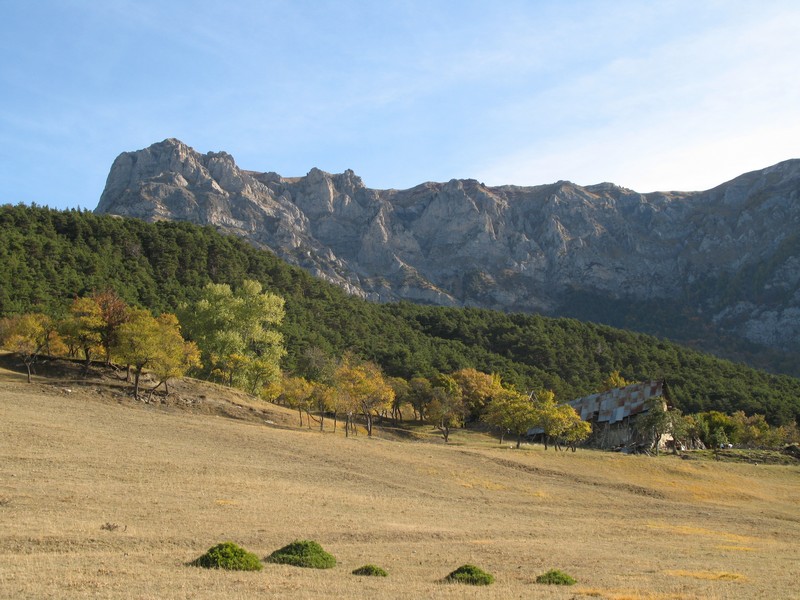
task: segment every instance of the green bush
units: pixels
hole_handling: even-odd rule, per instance
[[[367,564],[352,571],[352,575],[375,576],[385,577],[389,575],[385,570],[380,567],[371,564]]]
[[[299,540],[293,542],[269,555],[265,560],[270,563],[287,564],[295,566],[324,569],[333,567],[337,564],[335,557],[324,550],[317,542],[308,540]]]
[[[562,571],[555,569],[553,569],[535,578],[537,583],[559,585],[572,585],[576,583],[575,579]]]
[[[444,581],[474,585],[488,585],[494,582],[494,576],[473,565],[465,564],[449,574]]]
[[[206,568],[211,568],[231,570],[257,571],[262,569],[262,565],[257,556],[253,553],[247,551],[232,542],[223,542],[211,548],[204,554],[191,563],[191,565]]]

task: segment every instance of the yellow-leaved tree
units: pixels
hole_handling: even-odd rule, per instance
[[[27,382],[31,383],[31,375],[37,360],[44,353],[59,352],[63,346],[56,331],[54,321],[46,315],[38,313],[29,313],[21,315],[17,315],[0,319],[0,346],[14,353],[21,359],[27,370]]]
[[[494,397],[501,393],[503,389],[499,375],[480,372],[473,368],[466,368],[455,372],[451,376],[456,382],[460,388],[467,413],[466,418],[468,422],[479,420],[484,411]]]
[[[549,390],[544,390],[534,394],[534,403],[538,413],[537,426],[543,429],[545,450],[548,448],[548,442],[552,442],[555,450],[561,450],[561,443],[565,442],[574,450],[578,442],[584,440],[591,432],[591,425],[584,422],[572,407],[567,404],[558,404],[555,399],[555,394]]]
[[[533,401],[528,395],[521,393],[514,389],[503,388],[493,399],[487,408],[484,419],[489,424],[499,429],[501,444],[506,433],[511,433],[517,436],[516,448],[519,448],[522,437],[532,428],[538,426],[540,413]]]
[[[395,396],[394,390],[377,365],[367,361],[362,361],[348,352],[342,359],[334,374],[334,385],[337,397],[337,408],[341,408],[346,416],[345,432],[347,436],[354,428],[353,417],[359,410],[363,417],[368,436],[372,435],[375,417],[390,409]]]
[[[600,391],[607,391],[616,388],[622,388],[632,384],[632,382],[625,379],[618,370],[614,370],[603,380]]]
[[[160,381],[151,392],[163,383],[168,394],[167,382],[169,378],[181,376],[190,368],[199,366],[199,351],[194,343],[184,341],[181,335],[177,319],[174,315],[165,314],[156,319],[148,311],[140,309],[131,309],[129,320],[119,327],[114,347],[112,349],[113,354],[125,363],[133,367],[135,376],[134,385],[134,397],[139,398],[139,386],[141,374],[145,368],[151,369]]]
[[[77,349],[83,352],[85,363],[84,374],[88,374],[92,359],[102,353],[102,333],[104,326],[101,308],[93,297],[75,298],[72,303],[67,317],[61,322],[61,334],[72,355]]]

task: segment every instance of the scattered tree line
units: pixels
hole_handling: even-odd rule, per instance
[[[341,357],[330,356],[316,347],[307,348],[294,373],[281,371],[280,362],[285,353],[279,327],[284,317],[284,299],[263,289],[257,281],[247,280],[236,290],[225,284],[207,284],[195,303],[179,305],[179,316],[167,312],[154,317],[148,310],[129,306],[113,289],[74,299],[65,315],[57,319],[41,313],[25,313],[0,319],[0,345],[17,354],[26,366],[29,383],[36,361],[42,356],[63,355],[83,360],[85,375],[95,360],[125,365],[135,398],[140,398],[140,376],[145,369],[154,374],[158,383],[148,391],[148,398],[163,384],[165,394],[169,394],[169,380],[188,373],[236,387],[298,411],[301,426],[317,423],[322,431],[326,416],[333,419],[335,431],[341,416],[346,436],[356,432],[356,416],[360,416],[369,437],[377,421],[402,422],[410,410],[414,420],[431,424],[448,443],[452,429],[479,422],[495,428],[502,443],[506,435],[516,435],[517,448],[531,430],[542,434],[546,450],[550,441],[557,451],[565,445],[573,450],[591,434],[591,428],[569,404],[556,402],[553,390],[541,389],[524,393],[503,382],[500,376],[465,367],[450,374],[438,373],[430,378],[419,376],[408,379],[386,375],[379,365],[346,351]],[[762,415],[746,416],[741,410],[731,417],[714,411],[684,417],[678,409],[660,410],[653,406],[640,420],[640,430],[656,441],[664,433],[671,433],[677,442],[701,440],[707,445],[731,442],[772,446],[797,435],[797,426],[771,428]],[[630,383],[615,370],[602,383],[603,390]]]
[[[550,390],[563,400],[584,396],[600,388],[607,374],[617,370],[630,380],[663,379],[669,383],[672,403],[685,414],[715,411],[726,414],[762,415],[770,426],[788,425],[800,418],[800,380],[756,370],[719,359],[653,337],[571,319],[553,319],[535,315],[501,313],[484,309],[422,306],[409,303],[375,304],[354,298],[238,238],[219,234],[214,228],[172,222],[148,223],[75,210],[59,211],[38,207],[0,205],[0,317],[18,318],[34,312],[60,322],[69,316],[76,298],[88,298],[99,290],[113,290],[130,306],[146,307],[153,315],[170,314],[178,316],[182,334],[199,345],[204,375],[252,390],[275,371],[264,371],[279,334],[283,340],[280,366],[284,372],[305,374],[308,353],[340,358],[349,352],[356,359],[377,365],[386,375],[410,382],[419,377],[433,383],[440,374],[452,374],[465,369],[497,374],[508,387],[520,390]],[[240,332],[240,336],[216,338],[217,350],[204,352],[198,342],[203,324],[189,325],[181,311],[209,297],[208,285],[226,286],[233,297],[242,289],[249,280],[283,299],[282,320],[269,329],[272,342]],[[221,360],[223,348],[242,349]],[[73,350],[84,353],[77,340]]]
[[[554,393],[544,390],[530,397],[502,384],[500,377],[465,368],[451,375],[439,374],[431,380],[419,376],[410,381],[385,375],[379,365],[348,352],[337,359],[310,348],[302,364],[303,375],[281,373],[280,360],[284,354],[282,335],[275,329],[284,318],[283,298],[262,290],[260,283],[247,279],[236,291],[226,284],[207,284],[197,302],[179,306],[180,317],[166,312],[156,317],[144,309],[131,307],[111,289],[73,300],[66,315],[58,320],[37,312],[0,318],[0,345],[19,355],[27,369],[29,383],[36,361],[42,356],[64,355],[83,358],[87,375],[93,360],[126,365],[129,376],[133,372],[133,396],[140,398],[140,376],[145,368],[154,373],[158,382],[149,392],[149,397],[163,384],[165,394],[169,394],[168,380],[189,373],[237,387],[298,410],[301,424],[316,421],[323,430],[325,415],[332,415],[335,431],[339,416],[343,417],[346,436],[356,431],[355,416],[361,415],[368,436],[372,436],[376,419],[403,420],[402,411],[410,407],[416,419],[432,424],[448,443],[451,429],[479,419],[499,429],[502,438],[508,431],[522,438],[531,427],[541,426],[558,448],[562,438],[573,447],[590,433],[590,429],[568,405],[554,403]]]

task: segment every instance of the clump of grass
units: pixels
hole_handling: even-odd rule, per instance
[[[336,560],[334,556],[324,550],[317,542],[309,540],[299,540],[291,543],[286,546],[275,551],[265,559],[268,563],[287,564],[295,566],[322,569],[331,568],[336,565]]]
[[[191,565],[206,568],[211,568],[231,570],[252,571],[257,571],[262,569],[262,565],[257,555],[246,550],[232,542],[224,542],[212,547],[204,554],[191,563]]]
[[[538,583],[556,585],[572,585],[577,582],[573,577],[557,569],[551,569],[551,570],[537,577],[536,582]]]
[[[352,571],[352,575],[373,576],[385,577],[389,574],[382,568],[372,564],[367,564]]]
[[[467,584],[472,585],[488,585],[494,582],[494,576],[484,571],[478,567],[470,564],[465,564],[455,570],[445,577],[446,582]]]

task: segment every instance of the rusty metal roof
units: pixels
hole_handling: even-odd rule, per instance
[[[616,423],[623,420],[624,418],[648,411],[647,400],[654,397],[663,397],[663,381],[648,381],[617,388],[576,399],[568,402],[585,421]]]

